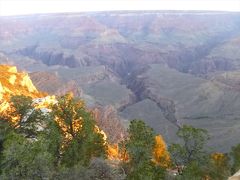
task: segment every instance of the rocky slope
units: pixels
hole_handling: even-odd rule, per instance
[[[16,66],[0,65],[0,74],[1,72],[0,81],[0,87],[1,91],[0,92],[1,100],[9,98],[12,95],[21,95],[21,94],[26,96],[37,97],[41,95],[32,83],[31,79],[30,78],[27,73],[22,72],[18,72]]]
[[[187,124],[191,124],[195,126],[204,128],[208,130],[211,136],[210,145],[216,148],[226,151],[233,145],[238,143],[239,131],[236,129],[240,127],[240,122],[238,119],[240,115],[239,109],[240,101],[240,93],[239,89],[233,87],[238,85],[236,83],[232,88],[230,80],[228,87],[224,81],[223,83],[218,79],[204,79],[188,74],[182,73],[170,68],[155,64],[152,64],[145,72],[140,75],[133,77],[128,87],[136,91],[141,102],[145,99],[149,99],[154,102],[159,107],[162,114],[159,118],[158,122],[165,125],[168,123],[163,121],[164,119],[177,125]],[[168,133],[168,137],[171,137],[170,133],[162,130],[163,127],[157,125],[157,124],[150,121],[153,127],[159,131]],[[123,111],[125,117],[131,117],[138,114],[133,112],[129,113],[130,107]],[[138,109],[147,109],[149,105],[145,104],[146,105]],[[153,112],[148,109],[149,114]],[[229,79],[233,77],[230,75]]]
[[[18,72],[16,66],[0,65],[0,113],[9,108],[9,100],[12,95],[22,95],[29,96],[33,98],[36,98],[43,97],[44,94],[39,92],[38,91],[32,83],[31,79],[30,78],[27,73],[22,72]]]
[[[30,74],[30,76],[31,78],[36,87],[43,92],[47,92],[49,94],[54,95],[58,95],[60,96],[65,94],[69,92],[71,92],[75,95],[74,96],[82,97],[82,91],[77,85],[75,81],[71,81],[65,82],[54,73],[48,72],[34,72]]]

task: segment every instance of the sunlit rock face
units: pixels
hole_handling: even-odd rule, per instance
[[[25,86],[29,92],[37,92],[37,90],[34,85],[33,85],[31,80],[29,76],[28,75],[24,73],[23,75],[22,73],[22,77],[21,84],[24,88]]]
[[[16,79],[16,75],[11,75],[9,78],[9,83],[13,85],[15,84]]]
[[[33,98],[38,98],[43,97],[43,93],[38,92],[38,91],[33,84],[27,73],[22,72],[18,72],[16,66],[0,65],[0,112],[4,111],[5,110],[9,107],[9,103],[8,102],[9,100],[12,95],[22,95],[29,96]]]
[[[18,72],[16,67],[12,66],[4,65],[0,65],[0,75],[1,73],[0,80],[0,97],[6,97],[6,98],[12,95],[22,95],[29,96],[35,98],[37,97],[41,97],[41,93],[36,89],[27,73],[22,72]]]
[[[14,66],[1,65],[2,67],[0,68],[5,68],[5,71],[11,73],[17,73],[17,68]]]

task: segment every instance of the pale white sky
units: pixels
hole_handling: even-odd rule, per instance
[[[127,10],[205,10],[236,11],[240,11],[240,0],[0,0],[0,16],[13,15],[31,14],[42,13],[70,12],[81,12],[92,11]]]

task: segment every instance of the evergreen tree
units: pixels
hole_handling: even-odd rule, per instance
[[[231,175],[230,170],[230,159],[227,154],[219,153],[214,153],[210,155],[209,162],[208,170],[207,170],[209,177],[211,177],[213,179],[220,180],[224,180],[228,178]]]
[[[86,111],[83,101],[72,98],[74,97],[70,94],[66,95],[58,99],[58,103],[54,105],[52,109],[53,109],[52,113],[54,118],[60,127],[65,138],[62,151],[62,164],[68,167],[70,167],[80,163],[85,166],[89,164],[91,158],[96,157],[105,157],[106,147],[104,139],[104,135],[98,129],[91,113]]]
[[[0,173],[1,175],[2,167],[3,156],[4,146],[4,142],[6,141],[8,134],[12,132],[12,129],[8,121],[7,122],[4,118],[0,117]]]
[[[232,148],[231,152],[230,153],[231,156],[233,161],[232,170],[231,168],[232,174],[237,172],[238,170],[239,172],[240,166],[240,144],[239,144],[233,147]]]
[[[31,97],[29,97],[21,95],[16,95],[18,96],[12,96],[11,99],[11,109],[9,113],[8,114],[7,118],[5,117],[6,120],[10,122],[14,129],[20,133],[24,134],[27,138],[36,138],[40,132],[44,130],[44,128],[49,120],[49,116],[48,114],[44,114],[41,109],[37,109],[33,106],[33,102]]]
[[[56,121],[52,118],[51,117],[47,124],[43,133],[42,132],[42,137],[44,141],[45,145],[46,143],[47,150],[54,158],[53,162],[55,167],[58,168],[60,165],[61,160],[62,156],[62,152],[61,151],[64,140],[64,136],[62,133],[62,131]]]
[[[14,110],[11,114],[12,117],[19,117],[20,120],[24,119],[24,118],[31,109],[33,109],[32,102],[32,98],[27,96],[19,95],[15,95],[17,96],[12,96],[10,100],[11,103],[13,108],[14,108]]]
[[[163,179],[164,175],[164,171],[163,170],[160,166],[156,166],[153,161],[153,152],[155,144],[155,134],[152,128],[148,127],[143,121],[139,120],[132,120],[134,121],[131,121],[128,131],[129,137],[125,142],[121,143],[124,144],[126,149],[129,156],[129,161],[125,163],[125,167],[127,174],[127,178],[130,179],[139,179],[144,180],[159,179]]]
[[[206,141],[210,138],[206,130],[192,127],[192,126],[185,125],[179,129],[177,133],[178,137],[182,140],[182,144],[172,144],[169,148],[169,150],[171,154],[172,160],[174,164],[178,169],[179,174],[182,175],[183,179],[185,178],[189,178],[190,176],[201,179],[201,178],[205,177],[204,169],[206,169],[208,163],[209,157],[207,153],[205,152],[204,147],[206,145]]]
[[[22,180],[28,180],[32,179],[35,180],[50,179],[53,168],[53,157],[48,153],[45,145],[41,139],[38,139],[37,141],[25,138],[23,135],[12,132],[8,136],[4,143],[3,158],[1,165],[2,172],[1,179]]]

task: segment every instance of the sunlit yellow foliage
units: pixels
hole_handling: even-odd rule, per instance
[[[115,145],[109,145],[107,146],[107,150],[108,158],[112,160],[115,160],[120,158],[119,155],[119,150],[118,145],[114,144]]]
[[[168,153],[166,144],[165,143],[161,135],[159,135],[155,137],[155,146],[153,150],[153,162],[160,166],[164,168],[166,168],[170,167],[171,162],[169,153]],[[129,160],[129,156],[125,148],[120,149],[118,144],[108,144],[108,148],[107,151],[108,155],[108,159],[122,161],[127,161]]]
[[[170,167],[171,162],[169,153],[168,153],[166,144],[165,143],[161,135],[159,135],[155,137],[155,146],[153,150],[153,162],[160,166],[164,168],[166,168]],[[125,148],[120,149],[118,144],[108,144],[108,151],[107,149],[108,155],[108,159],[115,160],[123,161],[127,161],[129,160],[129,156]]]
[[[54,113],[55,111],[55,120],[59,126],[65,138],[63,144],[63,149],[70,142],[79,131],[81,131],[82,125],[84,121],[83,117],[79,116],[81,115],[77,113],[77,110],[82,109],[82,108],[86,110],[84,101],[80,100],[74,101],[73,93],[68,93],[68,94],[63,97],[65,98],[60,98],[59,100],[53,108]],[[99,128],[99,127],[95,125],[94,131],[98,133],[103,135],[103,139],[106,145],[107,141],[107,137],[104,131]],[[66,120],[68,119],[72,119],[67,124]]]
[[[111,144],[113,145],[108,144],[107,149],[108,159],[113,160],[124,161],[128,161],[129,159],[129,155],[128,155],[126,150],[124,149],[121,150],[118,145],[119,144]]]
[[[211,157],[215,166],[220,167],[221,167],[225,166],[228,160],[227,156],[225,154],[216,152],[216,153],[211,154]]]
[[[74,134],[76,134],[81,128],[82,127],[81,122],[83,121],[82,117],[77,117],[76,114],[76,110],[84,107],[84,102],[82,101],[77,101],[74,106],[71,103],[71,102],[73,98],[73,94],[72,93],[68,93],[70,94],[65,95],[65,98],[59,100],[58,105],[57,105],[53,107],[55,112],[55,120],[58,124],[62,131],[66,139],[66,141],[72,139]],[[64,121],[68,118],[71,118],[71,124],[68,124]],[[70,111],[64,113],[64,109]]]
[[[212,180],[210,176],[207,175],[203,177],[203,180]]]
[[[161,135],[157,135],[155,138],[155,146],[153,152],[153,161],[160,166],[165,167],[165,168],[169,167],[171,162],[169,153],[168,153],[167,149],[166,144],[163,139]]]
[[[12,126],[18,128],[18,126],[16,126],[18,123],[20,119],[20,116],[18,115],[14,116],[12,115],[15,110],[15,108],[10,104],[12,103],[9,103],[6,101],[4,102],[0,105],[1,108],[0,111],[1,109],[0,113],[2,117],[6,118],[6,120],[8,120]]]

